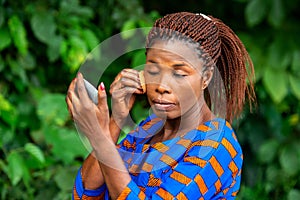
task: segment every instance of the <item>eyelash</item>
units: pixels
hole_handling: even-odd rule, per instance
[[[175,73],[173,73],[174,76],[178,78],[184,78],[186,75],[187,77],[187,75]]]
[[[183,74],[173,73],[173,76],[177,78],[183,78],[187,76],[188,75]],[[149,74],[153,76],[159,74],[159,72],[154,72],[148,71]]]

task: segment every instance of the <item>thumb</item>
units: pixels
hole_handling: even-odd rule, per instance
[[[109,109],[108,111],[107,99],[107,95],[105,89],[104,83],[102,81],[98,87],[98,104],[97,106],[101,113],[105,114],[106,112],[108,115]]]

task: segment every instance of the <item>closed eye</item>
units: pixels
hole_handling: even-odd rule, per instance
[[[182,78],[188,76],[185,74],[173,73],[174,76],[178,78]]]

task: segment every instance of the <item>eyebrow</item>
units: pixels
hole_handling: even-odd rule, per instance
[[[175,68],[182,67],[186,67],[191,68],[187,65],[189,64],[187,64],[185,62],[181,63],[174,64],[171,66]],[[149,62],[155,64],[159,64],[159,63],[153,60],[146,60]]]

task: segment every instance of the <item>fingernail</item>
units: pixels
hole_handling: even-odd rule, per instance
[[[105,90],[105,86],[103,82],[101,82],[100,84],[100,88],[103,92]]]

